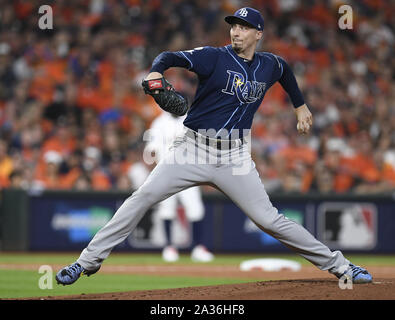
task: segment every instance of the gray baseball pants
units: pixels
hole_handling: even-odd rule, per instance
[[[239,139],[234,141],[230,147],[227,143],[224,149],[219,150],[216,145],[207,146],[203,137],[186,128],[185,134],[177,138],[166,157],[161,160],[151,173],[143,185],[124,201],[110,221],[96,234],[89,244],[82,252],[77,262],[86,270],[97,269],[108,256],[113,248],[124,240],[135,228],[142,217],[152,206],[176,193],[193,186],[203,184],[208,184],[214,186],[228,196],[260,229],[269,234],[322,270],[326,270],[336,275],[340,276],[349,262],[340,251],[332,251],[326,246],[315,238],[302,226],[288,219],[273,206],[266,192],[251,156],[248,143],[241,144]]]

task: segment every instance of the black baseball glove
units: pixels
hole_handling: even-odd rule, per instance
[[[178,116],[184,116],[188,110],[188,103],[186,98],[185,98],[177,92],[175,90],[171,84],[163,77],[162,78],[149,80],[142,80],[142,86],[145,93],[151,95],[155,100],[158,105],[164,110]]]

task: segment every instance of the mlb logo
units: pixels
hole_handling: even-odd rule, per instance
[[[318,208],[318,221],[317,238],[331,249],[370,250],[376,246],[377,240],[377,209],[374,204],[366,203],[335,203],[331,202],[321,204]]]

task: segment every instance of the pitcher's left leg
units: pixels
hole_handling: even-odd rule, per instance
[[[272,204],[260,179],[253,160],[248,160],[252,163],[249,172],[244,174],[234,175],[234,171],[231,165],[225,166],[218,169],[213,180],[214,183],[262,230],[276,238],[282,243],[302,256],[322,270],[327,270],[336,275],[340,276],[344,268],[350,263],[339,250],[332,252],[329,248],[319,241],[302,226],[297,223],[286,218],[283,214],[279,214],[277,210]]]

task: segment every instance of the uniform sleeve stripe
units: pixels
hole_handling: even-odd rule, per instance
[[[191,60],[186,56],[184,52],[180,51],[180,52],[189,62],[191,66],[190,69],[194,68],[193,67],[193,64]]]
[[[278,63],[279,67],[281,70],[280,79],[283,73],[283,67],[279,60],[278,61],[278,57],[276,55],[272,54],[274,56]]]
[[[258,61],[258,65],[254,71],[253,75],[254,73],[254,79],[256,82],[256,72],[258,69],[260,65],[260,58]]]
[[[229,137],[231,133],[234,128],[241,120],[246,112],[248,107],[249,107],[250,104],[247,104],[245,108],[244,107],[244,111],[237,122],[234,124],[229,133],[228,136]]]
[[[227,47],[225,47],[230,56],[234,59],[243,70],[244,71],[246,76],[246,80],[245,80],[247,83],[248,79],[248,73],[246,71],[236,58],[232,55]]]
[[[234,111],[227,121],[223,126],[217,133],[217,137],[219,133],[222,129],[226,128],[225,127],[230,121],[234,115],[239,109],[241,105],[239,105]]]

